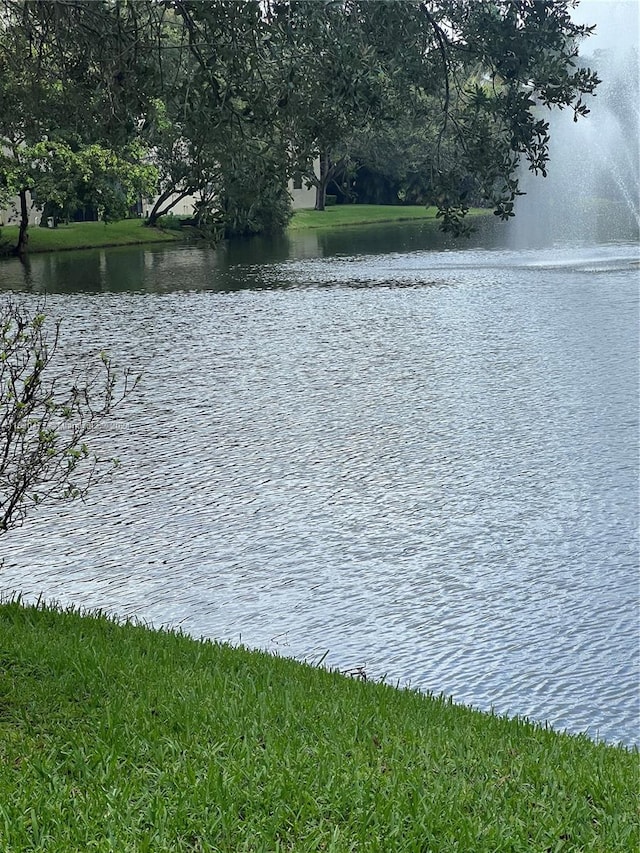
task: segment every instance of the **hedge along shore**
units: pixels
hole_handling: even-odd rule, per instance
[[[153,243],[179,242],[189,238],[189,234],[175,228],[146,228],[141,219],[128,219],[113,223],[95,222],[82,222],[59,225],[52,229],[33,226],[29,229],[29,254],[92,248],[102,248]],[[294,211],[288,230],[295,232],[306,229],[330,228],[398,222],[409,222],[423,220],[435,220],[436,208],[372,205],[342,205],[328,207],[325,211],[305,210]],[[0,256],[10,256],[18,237],[18,226],[0,226]],[[491,211],[471,211],[471,216]]]
[[[10,601],[0,605],[0,848],[6,853],[88,851],[225,851],[297,851],[405,853],[589,851],[631,853],[639,848],[638,750],[595,743],[585,736],[569,736],[520,720],[499,718],[412,691],[359,680],[294,661],[115,620],[104,615]]]

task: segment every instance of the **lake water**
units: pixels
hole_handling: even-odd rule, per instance
[[[238,642],[347,670],[357,670],[500,713],[517,714],[610,741],[638,742],[639,705],[638,470],[638,246],[635,238],[559,247],[506,249],[505,232],[490,222],[469,242],[446,241],[428,225],[378,226],[214,250],[183,246],[100,251],[33,257],[27,270],[12,260],[0,265],[1,289],[21,291],[29,302],[46,290],[48,314],[62,317],[65,348],[75,358],[107,348],[117,362],[143,372],[141,390],[96,441],[123,461],[116,478],[94,490],[88,502],[43,510],[4,538],[0,590],[131,615],[157,625],[178,626],[190,634]]]

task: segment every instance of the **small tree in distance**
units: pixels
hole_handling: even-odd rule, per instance
[[[30,509],[39,504],[85,498],[91,486],[118,466],[118,460],[111,458],[101,458],[92,451],[88,443],[89,435],[134,391],[139,379],[126,370],[119,377],[106,353],[101,353],[99,363],[90,373],[77,366],[66,372],[61,372],[54,362],[60,340],[60,321],[56,321],[51,329],[47,329],[41,304],[34,313],[8,297],[0,309],[0,535],[13,527],[21,525]]]

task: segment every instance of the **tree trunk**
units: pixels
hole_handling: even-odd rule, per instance
[[[20,212],[21,216],[20,221],[18,241],[16,246],[13,251],[16,256],[23,257],[27,252],[29,235],[28,230],[29,221],[28,216],[28,209],[26,196],[27,192],[26,187],[19,190],[20,208]]]
[[[320,154],[320,172],[319,179],[316,185],[316,197],[315,210],[324,211],[326,202],[326,194],[327,186],[330,178],[329,153],[325,151]]]
[[[181,192],[172,188],[164,191],[159,197],[156,202],[145,223],[149,227],[155,227],[159,218],[169,213],[176,204],[191,193],[191,187]],[[174,193],[178,193],[177,197],[167,204],[166,203]]]
[[[330,158],[329,153],[325,151],[320,155],[320,175],[314,182],[316,189],[316,199],[315,210],[324,211],[326,206],[327,189],[329,184],[344,168],[347,158],[343,157],[333,163]]]
[[[59,211],[59,209],[54,203],[50,201],[46,201],[41,213],[40,222],[40,228],[48,228],[48,219],[53,217],[55,225],[56,215]]]

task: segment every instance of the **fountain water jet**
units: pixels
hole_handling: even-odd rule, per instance
[[[601,2],[581,3],[573,16],[582,23],[596,23],[596,33],[582,46],[583,62],[596,69],[602,81],[595,96],[589,99],[590,114],[574,123],[570,111],[554,111],[550,117],[551,132],[550,159],[547,179],[528,172],[522,176],[521,186],[527,194],[518,200],[515,219],[510,225],[510,239],[514,248],[559,244],[638,241],[640,226],[640,121],[638,105],[639,79],[638,52],[638,5],[632,0],[625,2]]]

